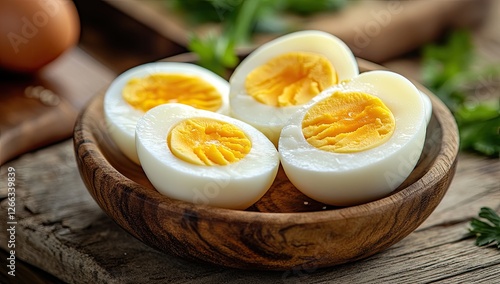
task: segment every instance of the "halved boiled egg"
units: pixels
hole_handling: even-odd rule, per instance
[[[138,121],[136,131],[136,142],[138,155],[141,165],[149,180],[160,193],[175,199],[193,203],[233,209],[245,209],[262,197],[272,184],[276,176],[279,165],[279,155],[275,147],[266,136],[250,125],[228,116],[179,104],[166,104],[151,109]]]
[[[123,73],[114,80],[107,90],[104,99],[104,112],[107,125],[110,135],[121,151],[134,162],[139,163],[135,145],[135,129],[137,121],[148,110],[158,105],[168,103],[180,103],[190,105],[194,107],[228,115],[229,107],[229,84],[225,79],[206,69],[196,65],[187,63],[165,62],[156,62],[137,66]]]
[[[304,194],[316,200],[330,205],[343,206],[355,205],[381,198],[396,189],[412,172],[421,154],[425,138],[427,122],[427,113],[422,96],[416,87],[408,80],[402,76],[388,71],[370,71],[360,75],[348,82],[329,88],[295,113],[282,131],[279,141],[279,149],[282,166],[290,181]]]
[[[276,145],[278,141],[281,129],[295,111],[328,87],[353,78],[359,73],[357,63],[353,54],[344,42],[331,34],[319,31],[301,31],[286,35],[271,41],[259,47],[243,60],[235,70],[230,79],[230,97],[231,115],[252,125],[261,131]]]

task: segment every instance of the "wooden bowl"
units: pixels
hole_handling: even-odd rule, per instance
[[[79,116],[74,132],[74,147],[81,176],[91,195],[104,211],[117,223],[135,237],[150,246],[165,252],[186,258],[234,268],[274,270],[301,269],[325,267],[363,259],[385,249],[399,241],[416,229],[433,211],[447,191],[455,171],[458,148],[458,133],[454,119],[444,104],[422,86],[416,84],[419,89],[430,96],[433,107],[433,114],[428,127],[425,147],[416,167],[406,181],[394,192],[382,199],[356,206],[340,208],[324,205],[308,198],[293,187],[281,169],[271,189],[255,205],[244,211],[232,210],[192,204],[167,198],[156,191],[146,177],[141,167],[128,160],[118,149],[107,132],[103,116],[103,102],[104,92],[96,96]],[[364,71],[384,68],[369,62],[359,59],[360,70]],[[181,56],[172,61],[186,60]]]

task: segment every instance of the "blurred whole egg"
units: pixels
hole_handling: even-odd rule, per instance
[[[54,60],[66,50],[74,45],[78,42],[80,31],[79,17],[76,9],[72,1],[57,0],[3,1],[0,1],[0,68],[23,73],[30,73],[38,70]]]

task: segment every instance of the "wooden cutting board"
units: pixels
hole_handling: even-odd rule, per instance
[[[9,73],[5,71],[0,71],[0,165],[19,155],[33,150],[71,137],[75,121],[78,114],[83,108],[91,97],[108,84],[116,76],[111,71],[96,61],[77,47],[68,51],[36,74],[30,76]]]

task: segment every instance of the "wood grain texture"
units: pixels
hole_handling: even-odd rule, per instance
[[[140,167],[125,158],[111,141],[104,123],[102,106],[103,93],[93,99],[76,123],[74,141],[77,163],[83,180],[92,196],[103,210],[124,229],[143,242],[159,250],[191,260],[203,261],[227,267],[267,270],[284,270],[299,267],[325,267],[362,259],[388,248],[407,236],[423,222],[440,202],[453,177],[458,146],[456,125],[451,115],[441,102],[431,95],[434,111],[428,130],[425,149],[416,168],[400,188],[385,198],[361,205],[343,208],[326,207],[306,198],[293,187],[284,174],[280,173],[270,191],[248,211],[236,211],[192,204],[171,199],[161,195],[152,187]],[[365,61],[359,61],[362,70],[369,70],[377,67]]]
[[[0,176],[5,178],[8,166],[16,168],[18,184],[17,209],[18,226],[16,231],[17,241],[16,257],[50,273],[67,283],[238,283],[251,284],[274,283],[400,283],[404,282],[419,283],[496,283],[500,269],[499,252],[493,248],[479,248],[473,245],[474,240],[465,237],[470,219],[475,216],[481,206],[488,206],[500,213],[500,190],[498,177],[496,173],[500,172],[500,161],[463,153],[458,157],[457,172],[448,191],[440,204],[424,223],[407,237],[384,251],[366,259],[329,268],[299,267],[284,271],[249,271],[226,268],[190,261],[163,253],[148,246],[133,237],[121,228],[100,209],[89,194],[79,175],[75,160],[72,141],[68,140],[36,152],[27,154],[0,167]],[[0,247],[6,250],[6,224],[2,216],[0,223]],[[7,191],[6,184],[0,183],[0,209],[5,212]],[[13,279],[5,274],[6,283],[19,283],[17,277]],[[50,278],[45,282],[28,282],[33,283],[54,283]]]

